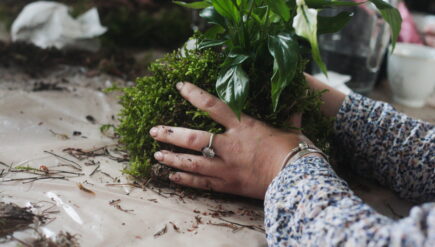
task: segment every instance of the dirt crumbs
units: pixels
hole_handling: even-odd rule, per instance
[[[36,215],[30,211],[30,208],[24,207],[20,207],[13,203],[8,203],[0,202],[0,244],[10,241],[16,241],[19,246],[49,247],[79,247],[77,237],[67,232],[61,232],[54,238],[48,238],[38,230],[38,226],[45,223],[50,220],[50,219],[42,215]],[[21,240],[13,236],[13,232],[25,230],[27,229],[33,229],[39,237],[32,240]],[[57,211],[46,211],[50,209],[51,208],[44,210],[45,214],[50,213],[54,213]]]
[[[130,210],[122,208],[120,204],[121,203],[121,199],[116,199],[118,200],[113,200],[109,202],[109,205],[114,207],[119,210],[123,212],[133,214],[131,213],[135,210]]]
[[[165,223],[165,225],[161,230],[154,234],[154,238],[157,238],[167,233],[167,226]]]
[[[17,205],[12,203],[8,203],[0,202],[0,238],[5,237],[13,233],[13,232],[23,230],[29,228],[30,224],[32,224],[37,217],[37,216],[30,211],[29,208],[22,208]]]
[[[40,247],[77,247],[81,246],[79,245],[77,237],[67,232],[60,232],[55,238],[54,240],[43,235],[42,235],[37,239],[35,240],[30,244],[27,246]]]

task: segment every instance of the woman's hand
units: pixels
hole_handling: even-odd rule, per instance
[[[295,147],[302,141],[309,142],[300,132],[285,132],[270,127],[265,124],[246,115],[242,115],[240,121],[233,112],[225,103],[190,83],[178,83],[177,88],[183,97],[198,108],[209,113],[214,120],[226,127],[226,132],[215,136],[212,145],[217,157],[211,158],[195,155],[175,153],[163,150],[154,154],[159,162],[178,169],[182,171],[171,175],[170,180],[178,184],[196,188],[240,195],[254,198],[263,199],[267,189],[272,180],[280,171],[283,160],[289,151]],[[150,133],[153,138],[158,141],[197,151],[201,151],[203,147],[208,146],[211,134],[207,132],[176,127],[159,126],[151,129]],[[300,127],[300,116],[296,116],[292,121],[295,127]]]

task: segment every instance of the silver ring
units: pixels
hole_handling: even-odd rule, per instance
[[[211,133],[208,146],[205,146],[201,151],[204,157],[209,158],[213,158],[217,155],[216,154],[213,148],[212,149],[212,145],[214,138],[215,134]]]

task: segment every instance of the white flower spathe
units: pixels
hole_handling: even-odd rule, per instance
[[[308,6],[306,5],[304,0],[298,0],[296,1],[297,5],[297,14],[294,19],[293,24],[293,28],[294,28],[297,35],[305,38],[311,41],[315,40],[317,35],[317,17],[318,11],[315,9],[308,8]]]
[[[293,26],[297,35],[307,39],[311,45],[311,50],[312,56],[314,60],[325,75],[327,74],[327,69],[321,58],[320,51],[318,46],[317,33],[317,20],[318,10],[309,8],[306,4],[304,0],[297,0],[297,14],[294,19]]]

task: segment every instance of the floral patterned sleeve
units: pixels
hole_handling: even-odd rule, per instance
[[[410,118],[404,114],[398,112],[389,104],[372,100],[357,94],[351,94],[345,100],[337,116],[335,126],[336,140],[345,153],[352,153],[353,158],[349,163],[358,174],[378,180],[382,184],[387,185],[403,198],[426,201],[435,199],[435,127],[428,123]]]
[[[273,180],[267,191],[265,201],[265,224],[268,246],[374,246],[435,246],[435,203],[423,205],[412,209],[409,217],[395,221],[379,214],[373,209],[364,203],[350,190],[345,181],[338,177],[328,163],[323,158],[307,156],[289,165]]]
[[[429,203],[413,208],[408,217],[396,221],[381,215],[367,205],[350,190],[346,182],[339,178],[325,159],[314,156],[307,156],[285,167],[272,182],[267,191],[265,201],[265,227],[269,246],[431,246],[435,246],[435,203]],[[337,137],[343,139],[341,144],[351,148],[361,164],[353,167],[361,174],[373,174],[379,181],[389,185],[403,196],[414,199],[423,197],[430,198],[434,195],[434,134],[434,127],[429,124],[418,121],[396,112],[390,105],[368,99],[352,93],[345,101],[337,117],[336,128]]]

